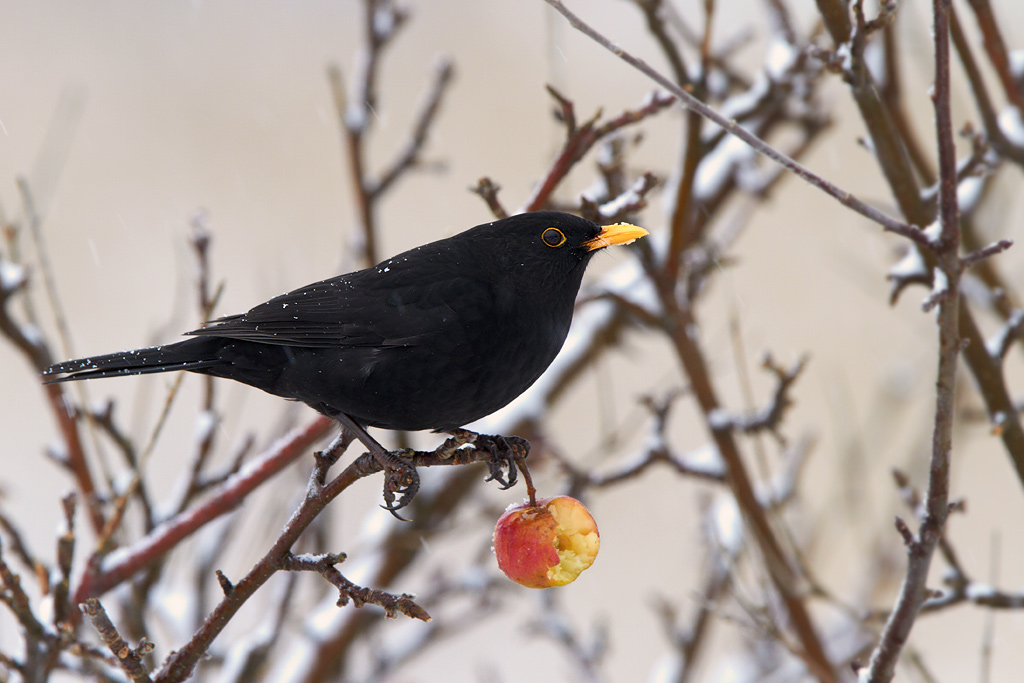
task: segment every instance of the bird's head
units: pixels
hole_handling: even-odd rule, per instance
[[[500,245],[501,262],[515,280],[548,288],[563,283],[570,288],[574,298],[587,264],[594,254],[605,247],[627,243],[649,234],[642,228],[628,224],[618,224],[602,227],[586,219],[570,214],[552,211],[538,211],[512,216],[482,227],[488,240],[496,240]]]

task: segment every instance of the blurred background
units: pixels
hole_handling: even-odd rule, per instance
[[[7,220],[24,220],[19,177],[32,192],[72,346],[54,351],[69,358],[172,340],[201,323],[194,301],[195,260],[188,245],[189,225],[198,218],[212,232],[211,277],[226,284],[215,314],[235,313],[282,292],[359,266],[356,206],[326,67],[338,64],[349,83],[364,36],[363,2],[128,3],[0,2],[0,205]],[[814,611],[824,625],[842,620],[843,610],[889,609],[904,570],[902,544],[891,523],[895,514],[911,518],[889,474],[897,466],[924,488],[932,427],[935,354],[934,315],[920,312],[925,289],[910,289],[891,307],[886,276],[907,245],[792,177],[764,201],[727,219],[738,233],[698,309],[703,347],[726,406],[748,409],[743,377],[749,375],[756,406],[767,401],[774,383],[758,366],[766,350],[785,366],[808,354],[783,431],[791,443],[811,443],[790,528],[820,582],[835,598]],[[408,2],[409,20],[383,55],[367,158],[378,170],[401,149],[437,59],[450,58],[455,76],[424,149],[426,167],[403,177],[378,204],[379,253],[386,256],[492,219],[484,202],[468,190],[484,175],[498,182],[506,209],[522,207],[565,140],[546,83],[574,102],[579,120],[638,107],[655,86],[578,33],[541,1]],[[600,558],[578,582],[551,596],[508,585],[498,591],[499,609],[466,602],[433,611],[439,639],[384,675],[387,680],[667,680],[673,650],[657,606],[668,602],[684,614],[699,606],[707,511],[726,489],[654,468],[588,500],[603,533]],[[648,415],[637,399],[687,385],[665,342],[635,332],[585,374],[544,423],[549,446],[583,468],[612,466],[645,442]],[[948,535],[973,577],[1015,591],[1024,581],[1022,485],[986,421],[964,418],[955,433],[953,495],[966,501],[966,513],[951,516]],[[7,342],[0,345],[0,506],[21,525],[34,552],[49,560],[61,517],[59,501],[74,485],[43,453],[60,439],[33,369]],[[1024,614],[1011,610],[994,614],[990,656],[982,654],[991,611],[965,604],[918,620],[909,645],[938,681],[980,680],[987,662],[994,682],[1016,680],[1023,664]],[[447,524],[445,535],[427,543],[418,565],[388,589],[425,595],[442,576],[497,575],[487,550],[496,513],[525,494],[486,485]],[[808,167],[892,215],[897,213],[840,77],[825,75],[818,96],[833,124],[802,159]],[[305,459],[248,502],[234,542],[214,566],[237,579],[262,555],[300,498],[310,466]],[[308,421],[312,412],[239,385],[219,385],[218,459],[225,462],[249,433],[264,446],[286,425]],[[907,0],[898,9],[907,107],[920,132],[931,133],[931,3]],[[720,603],[693,681],[751,680],[747,652],[761,636],[738,600]],[[323,534],[351,558],[340,570],[358,583],[360,550],[391,523],[379,509],[379,479],[373,477],[332,503]],[[169,500],[195,438],[199,377],[188,377],[146,468],[154,501]],[[319,615],[294,614],[269,665],[268,680],[292,680],[310,644],[343,614],[318,576],[302,575],[294,591]],[[117,416],[140,444],[149,437],[172,376],[90,382],[84,401],[115,401]],[[770,50],[766,2],[718,0],[712,41],[722,45],[745,38],[734,62],[756,77]],[[593,0],[573,8],[616,42],[663,70],[668,69],[640,11],[630,2]],[[175,578],[153,623],[158,660],[189,637],[191,550],[172,554],[168,572]],[[644,133],[628,167],[669,177],[682,147],[685,116],[675,107],[630,130]],[[996,180],[978,222],[987,238],[1016,237],[1022,216],[1019,168],[1008,168]],[[370,680],[375,649],[423,638],[426,625],[380,617],[344,680]],[[680,452],[699,450],[710,438],[693,401],[683,397],[672,412],[671,441]],[[277,576],[214,645],[222,654],[241,641],[285,581]],[[1024,5],[1006,0],[993,3],[1010,48],[1024,46]],[[582,162],[556,196],[570,204],[595,178],[593,157]],[[665,199],[657,189],[636,221],[656,233],[665,229]],[[953,74],[956,124],[977,117],[957,64]],[[590,672],[552,632],[556,616],[582,649],[599,653]],[[50,335],[56,328],[42,293],[38,255],[28,250],[37,307]],[[587,276],[592,285],[631,259],[619,252],[601,255]],[[18,654],[18,624],[0,610],[0,651]],[[799,33],[809,35],[818,20],[812,3],[790,3]],[[558,494],[566,484],[556,466],[536,471],[542,494]],[[998,268],[1020,288],[1021,246],[998,258]],[[704,2],[677,0],[678,13],[701,27]],[[963,414],[981,409],[970,378],[962,375]],[[1021,387],[1020,359],[1010,354],[1010,387]],[[921,668],[907,667],[905,680],[926,680]],[[439,439],[425,433],[413,442],[431,448]],[[935,561],[933,585],[940,586],[943,562]],[[90,546],[83,523],[79,560]],[[1000,325],[981,315],[988,334]]]

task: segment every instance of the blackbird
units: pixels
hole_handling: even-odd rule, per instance
[[[528,388],[552,362],[567,336],[581,279],[592,256],[603,247],[629,242],[648,233],[628,223],[602,227],[566,212],[538,211],[498,220],[400,254],[369,268],[327,279],[270,299],[245,313],[223,317],[187,334],[190,338],[176,343],[68,361],[49,366],[43,373],[50,382],[184,370],[236,380],[281,397],[298,400],[344,424],[400,430],[452,431],[502,408]]]

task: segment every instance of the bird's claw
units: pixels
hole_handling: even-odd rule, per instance
[[[478,450],[488,453],[490,457],[487,461],[489,475],[485,481],[497,481],[503,491],[517,484],[519,464],[529,455],[530,445],[526,439],[517,436],[485,435],[459,429],[450,432],[453,436],[435,452],[447,458],[464,445],[470,444]],[[384,504],[380,506],[399,519],[405,521],[397,512],[410,503],[420,488],[420,479],[413,460],[418,452],[406,449],[392,452],[387,451],[375,452],[374,457],[384,472],[385,476],[383,490]]]
[[[406,459],[392,452],[386,452],[377,456],[378,463],[382,466],[384,473],[383,495],[384,503],[381,507],[389,512],[399,520],[407,521],[397,513],[410,503],[420,488],[420,480],[416,467]]]
[[[474,447],[491,453],[491,458],[488,462],[489,474],[485,481],[497,481],[503,491],[516,485],[518,474],[518,463],[529,455],[530,445],[526,439],[516,436],[486,435],[478,434],[473,441]]]

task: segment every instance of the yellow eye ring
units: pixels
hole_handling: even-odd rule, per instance
[[[543,231],[541,237],[543,242],[550,247],[559,247],[565,243],[566,239],[565,235],[558,228],[550,227]]]

